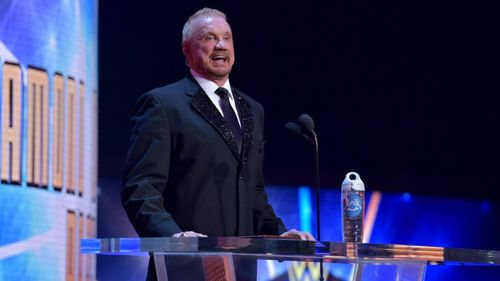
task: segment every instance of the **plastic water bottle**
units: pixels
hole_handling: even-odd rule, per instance
[[[365,206],[365,189],[364,184],[357,172],[348,172],[342,184],[342,193],[341,197],[342,203],[342,218],[343,238],[343,242],[347,242],[362,243]]]

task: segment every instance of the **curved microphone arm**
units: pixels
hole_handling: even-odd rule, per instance
[[[314,156],[314,161],[315,179],[316,201],[316,208],[317,230],[317,237],[318,241],[321,241],[321,235],[320,228],[321,230],[320,215],[320,184],[319,177],[320,179],[319,170],[319,148],[317,135],[315,131],[311,129],[311,133],[313,137],[314,141],[314,149],[315,147]]]

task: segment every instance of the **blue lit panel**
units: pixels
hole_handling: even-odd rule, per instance
[[[97,0],[78,1],[74,0],[8,0],[0,2],[0,217],[0,280],[95,280],[95,257],[79,255],[79,239],[96,236],[97,202]]]

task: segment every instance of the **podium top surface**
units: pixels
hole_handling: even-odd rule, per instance
[[[197,238],[121,238],[81,239],[81,253],[88,254],[119,255],[244,255],[260,259],[291,260],[300,260],[334,262],[401,262],[418,261],[430,264],[500,265],[500,251],[471,249],[449,248],[441,247],[392,244],[359,244],[336,242],[317,242],[265,237],[219,237]]]

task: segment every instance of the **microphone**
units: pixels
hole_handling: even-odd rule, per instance
[[[299,116],[298,121],[301,126],[307,130],[310,131],[314,132],[314,122],[312,118],[307,114],[303,114]]]
[[[294,136],[298,136],[301,137],[308,142],[312,144],[314,144],[314,141],[305,133],[304,133],[302,128],[297,124],[293,122],[289,122],[285,124],[284,129],[289,133]]]
[[[298,119],[298,122],[302,129],[311,134],[313,139],[312,141],[316,151],[316,155],[315,157],[317,163],[318,157],[318,142],[316,133],[314,130],[314,122],[312,118],[307,114],[301,114]],[[319,178],[319,177],[320,176],[316,177]],[[318,185],[319,187],[319,182]]]

